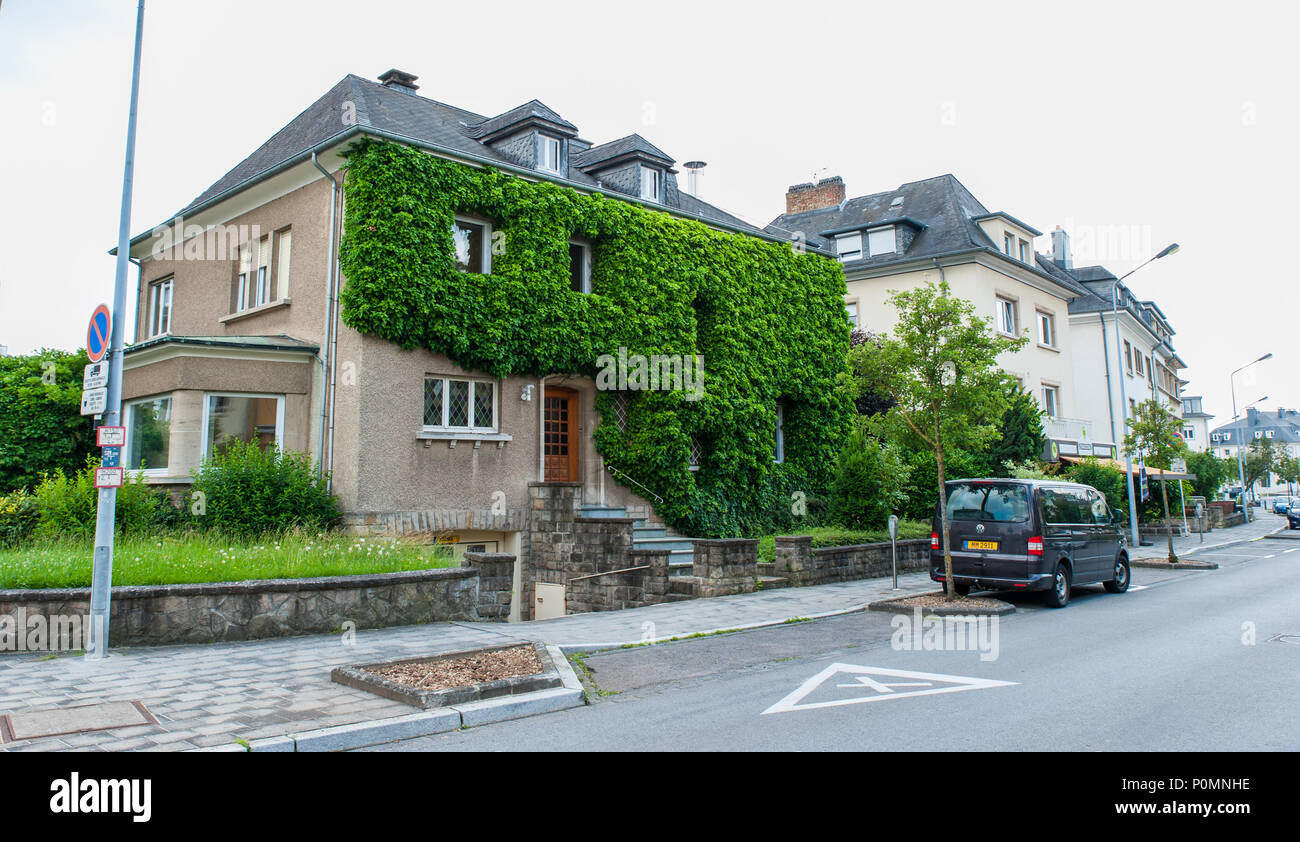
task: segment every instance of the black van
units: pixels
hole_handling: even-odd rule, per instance
[[[1051,480],[973,479],[945,483],[955,592],[963,595],[975,589],[1045,591],[1045,603],[1055,608],[1068,604],[1073,585],[1102,584],[1111,594],[1127,591],[1131,573],[1121,525],[1108,507],[1103,495],[1090,486]],[[931,539],[931,579],[946,582],[939,510],[936,504]]]

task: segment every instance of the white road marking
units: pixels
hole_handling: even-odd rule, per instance
[[[804,682],[791,693],[764,711],[762,715],[800,710],[807,710],[912,697],[1016,685],[1018,683],[972,677],[957,676],[837,663],[833,663]],[[847,673],[856,677],[859,683],[840,685],[836,688],[861,689],[872,689],[877,692],[869,696],[801,704],[802,700],[839,673]],[[916,682],[882,683],[866,677],[870,675],[893,678],[924,679]],[[929,686],[932,688],[898,693],[892,689],[901,686]],[[946,686],[935,687],[930,686],[940,681]]]

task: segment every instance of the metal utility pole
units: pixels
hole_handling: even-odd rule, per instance
[[[1247,426],[1243,423],[1241,428],[1234,431],[1237,435],[1236,445],[1239,468],[1239,478],[1241,485],[1241,497],[1242,513],[1247,523],[1251,520],[1251,514],[1248,509],[1244,470],[1244,434]],[[1244,370],[1273,356],[1271,352],[1233,371],[1230,375],[1230,390],[1232,395],[1233,409],[1233,420],[1235,425],[1239,415],[1235,399],[1235,375]],[[1252,402],[1257,403],[1268,398],[1266,397]]]
[[[130,225],[144,14],[145,0],[139,0],[138,4],[122,195],[117,246],[107,403],[103,417],[103,426],[119,426],[121,418],[123,336],[126,311],[126,287],[130,242]],[[99,492],[93,565],[90,614],[86,658],[92,660],[103,659],[107,654],[109,626],[116,495],[116,488],[101,488]]]
[[[1126,373],[1122,352],[1120,323],[1118,307],[1120,290],[1123,280],[1148,264],[1154,261],[1175,253],[1180,249],[1179,244],[1173,243],[1162,250],[1153,257],[1116,280],[1112,293],[1112,309],[1115,326],[1117,357],[1117,378],[1120,382],[1121,400],[1119,409],[1122,417],[1126,420],[1128,416],[1126,388]],[[1125,462],[1126,484],[1129,506],[1132,546],[1137,547],[1141,545],[1136,506],[1131,455],[1125,447]],[[1128,425],[1124,423],[1119,426],[1122,433]],[[1117,447],[1122,446],[1122,442],[1117,442]]]

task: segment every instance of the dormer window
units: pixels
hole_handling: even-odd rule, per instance
[[[544,135],[539,135],[539,142],[538,169],[559,174],[561,170],[561,140],[557,138]]]
[[[860,232],[853,232],[836,236],[836,251],[839,261],[844,262],[860,259],[864,256],[862,250],[862,236]]]
[[[874,257],[879,255],[890,254],[896,252],[895,226],[888,226],[868,231],[868,247],[870,256]]]
[[[1030,247],[1028,241],[1020,238],[1018,242],[1019,248],[1019,258],[1021,262],[1028,264],[1030,261]]]
[[[641,180],[640,197],[645,200],[656,202],[661,202],[662,173],[658,170],[642,166],[640,170]]]
[[[1006,232],[1004,235],[1004,252],[1008,257],[1013,256],[1014,252],[1015,238],[1013,234]]]

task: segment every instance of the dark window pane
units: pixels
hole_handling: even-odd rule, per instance
[[[276,434],[278,402],[276,398],[255,398],[235,396],[209,396],[206,457],[221,453],[235,440],[256,442],[264,453],[276,444]]]
[[[469,427],[469,381],[459,380],[449,380],[448,403],[449,410],[448,425],[452,427]]]
[[[999,483],[965,483],[947,487],[947,508],[949,521],[973,521],[1024,522],[1029,518],[1029,493],[1026,485]]]
[[[475,382],[474,387],[474,427],[492,428],[493,420],[493,394],[494,390],[492,384],[483,382]]]
[[[164,398],[130,405],[130,442],[125,467],[132,470],[166,468],[168,464],[170,421],[170,398]]]
[[[441,426],[443,422],[442,418],[443,406],[443,396],[444,380],[431,378],[425,380],[423,423],[427,426]]]
[[[570,266],[570,285],[572,290],[576,292],[588,292],[587,279],[587,250],[582,244],[569,244]]]

